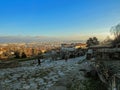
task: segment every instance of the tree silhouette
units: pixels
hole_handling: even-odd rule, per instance
[[[111,28],[110,32],[112,32],[110,33],[114,35],[114,39],[112,43],[113,45],[114,46],[119,43],[120,43],[120,24],[117,25]]]
[[[99,43],[98,39],[95,37],[93,37],[93,45],[98,45]]]
[[[14,55],[15,55],[15,58],[20,58],[20,54],[17,50]]]
[[[97,38],[95,37],[91,38],[89,38],[86,43],[88,47],[91,46],[100,44],[99,43],[99,42]]]
[[[22,58],[26,58],[27,57],[25,53],[23,51],[21,57]]]

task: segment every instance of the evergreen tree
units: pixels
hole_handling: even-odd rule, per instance
[[[23,51],[22,54],[21,58],[26,58],[27,57],[25,53]]]
[[[91,46],[100,44],[99,43],[99,42],[97,38],[95,37],[91,38],[89,38],[86,43],[88,47]]]
[[[15,55],[15,58],[20,58],[20,54],[17,50],[14,55]]]

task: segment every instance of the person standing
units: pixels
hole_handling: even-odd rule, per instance
[[[38,57],[38,65],[42,66],[41,65],[41,59],[42,58]]]
[[[69,56],[69,52],[66,52],[65,56],[65,60],[67,63]]]
[[[67,55],[65,55],[65,62],[67,62],[68,58],[67,59]]]

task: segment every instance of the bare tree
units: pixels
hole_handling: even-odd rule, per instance
[[[113,41],[109,36],[107,36],[102,43],[103,44],[112,44],[112,40]]]
[[[111,28],[110,32],[112,32],[110,33],[114,35],[113,46],[114,44],[114,46],[119,43],[120,43],[120,24],[117,25]]]
[[[115,38],[119,37],[120,35],[120,24],[117,25],[112,27],[110,31],[111,33],[112,34],[113,34]]]

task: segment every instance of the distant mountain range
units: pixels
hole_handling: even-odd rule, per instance
[[[23,43],[37,42],[47,42],[50,41],[48,42],[57,41],[64,41],[64,39],[55,38],[51,37],[37,36],[31,37],[33,36],[0,36],[0,43],[18,43],[25,42]],[[78,41],[83,42],[84,41],[80,40]],[[67,39],[66,41],[68,41]],[[79,40],[75,40],[77,41]],[[69,41],[70,41],[70,40],[69,39]]]
[[[23,42],[27,43],[34,42],[39,42],[43,41],[41,42],[46,41],[55,41],[58,39],[46,37],[40,37],[36,36],[38,37],[25,36],[18,36],[20,37],[16,36],[0,36],[0,43],[16,43]]]

